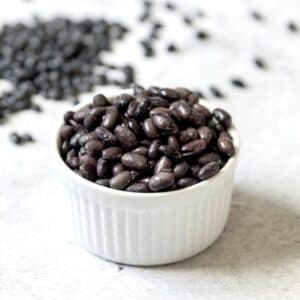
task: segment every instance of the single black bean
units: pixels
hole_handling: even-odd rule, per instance
[[[90,133],[86,133],[82,135],[79,139],[79,144],[80,146],[84,146],[88,141],[93,140],[97,140],[98,138],[97,134],[94,132],[88,132]]]
[[[179,152],[180,148],[179,143],[176,137],[174,136],[169,136],[168,139],[168,144],[176,153]]]
[[[200,169],[200,170],[198,174],[198,178],[201,180],[205,180],[213,176],[217,173],[218,173],[219,169],[219,163],[215,162],[210,162],[206,164]]]
[[[155,108],[156,107],[168,107],[169,105],[169,101],[158,96],[150,96],[152,97],[148,97],[148,98],[151,103],[151,107]]]
[[[233,86],[239,88],[247,88],[247,85],[242,79],[238,78],[232,78],[230,81]]]
[[[209,89],[213,97],[218,98],[225,98],[225,95],[223,93],[218,87],[214,86],[210,86]]]
[[[130,118],[136,117],[135,116],[135,114],[136,108],[138,104],[138,102],[134,100],[130,102],[128,106],[127,112],[127,116]]]
[[[137,138],[134,132],[129,129],[130,128],[123,126],[119,125],[115,128],[115,132],[117,140],[122,144],[122,146],[128,149],[132,149],[138,146],[138,142]]]
[[[208,152],[210,153],[206,153],[200,156],[199,157],[197,161],[202,165],[204,165],[210,162],[216,162],[220,163],[221,161],[221,156],[218,154],[214,152]]]
[[[174,170],[174,174],[176,179],[178,179],[184,177],[188,172],[190,168],[190,166],[186,161],[182,161],[184,162],[178,163],[179,164],[175,165]]]
[[[190,119],[191,122],[196,126],[201,126],[205,124],[206,118],[204,114],[200,113],[197,111],[193,109],[192,110],[189,120]]]
[[[131,192],[144,193],[149,192],[148,184],[144,182],[137,182],[139,183],[135,183],[129,186],[126,190],[127,191]]]
[[[159,137],[159,133],[157,128],[155,126],[153,122],[152,118],[148,118],[144,120],[143,125],[143,129],[146,136],[151,139],[154,139]]]
[[[69,142],[67,141],[63,141],[61,147],[61,154],[64,156],[70,148]],[[20,136],[14,137],[14,136],[12,133],[10,136],[11,140],[13,138],[12,142],[15,143],[19,143],[19,140],[22,140],[18,137]],[[14,138],[18,139],[15,142]]]
[[[210,121],[209,120],[208,126],[212,128],[216,131],[218,132],[222,131],[226,130],[225,129],[218,119],[217,118],[213,116]]]
[[[71,145],[69,146],[73,148],[77,148],[81,145],[79,145],[79,141],[80,137],[85,133],[83,131],[79,131],[75,133],[70,140],[69,145]]]
[[[189,118],[192,113],[192,109],[188,103],[184,101],[180,101],[174,108],[176,110],[177,114],[180,118],[181,119],[185,120],[189,119]]]
[[[287,25],[289,31],[293,32],[294,33],[299,31],[299,28],[297,24],[293,21],[289,21]]]
[[[114,128],[116,124],[119,117],[119,112],[117,108],[117,107],[112,106],[107,108],[106,113],[104,116],[101,126],[106,127],[104,128],[110,129]]]
[[[185,177],[180,179],[179,179],[176,184],[179,189],[188,187],[198,183],[200,181],[195,178],[189,177]]]
[[[148,161],[147,157],[133,152],[129,152],[122,155],[121,160],[122,164],[126,167],[130,169],[140,170],[144,170],[148,168]]]
[[[162,107],[156,107],[152,109],[151,109],[149,113],[149,116],[152,117],[155,115],[163,115],[167,117],[171,117],[172,114],[170,110],[168,109],[170,108]]]
[[[251,14],[251,17],[257,21],[264,21],[264,19],[263,15],[259,12],[255,10],[252,10],[250,16]]]
[[[184,156],[188,156],[197,154],[201,152],[207,147],[207,143],[205,140],[201,139],[197,139],[197,140],[192,141],[186,144],[182,145],[181,150],[183,152],[182,155]]]
[[[119,159],[121,157],[122,153],[122,149],[119,147],[117,147],[113,146],[115,147],[110,147],[103,150],[102,153],[102,158],[106,160],[114,161]]]
[[[75,112],[74,111],[73,117],[74,121],[76,121],[78,123],[82,123],[84,119],[88,113],[87,111],[83,110]]]
[[[74,112],[70,111],[67,111],[64,115],[63,117],[65,124],[69,124],[69,122],[73,117]]]
[[[96,170],[97,166],[97,162],[95,159],[91,158],[87,159],[80,165],[80,174],[85,178],[89,180],[95,180],[97,175],[97,171]]]
[[[235,149],[232,141],[230,140],[232,139],[226,138],[227,137],[221,135],[218,139],[217,142],[218,148],[220,151],[222,153],[229,157],[233,156],[235,153]]]
[[[77,169],[79,166],[79,158],[77,157],[69,157],[71,158],[66,158],[66,162],[68,166],[72,169]]]
[[[100,124],[101,117],[106,113],[106,107],[97,107],[93,108],[90,112],[90,116],[91,115],[98,119]]]
[[[124,171],[120,173],[111,178],[109,182],[111,188],[122,190],[124,190],[131,182],[131,175],[129,171]]]
[[[146,100],[139,102],[138,103],[135,110],[135,118],[139,120],[143,119],[147,116],[151,106],[151,104],[150,100],[146,99]]]
[[[180,95],[179,94],[176,90],[168,88],[162,88],[161,90],[160,88],[159,95],[162,97],[170,101],[174,101],[179,99]]]
[[[95,115],[89,114],[87,115],[86,115],[83,121],[83,123],[84,127],[88,130],[92,130],[99,125],[99,120]]]
[[[102,186],[109,187],[109,179],[99,179],[95,181],[95,183]]]
[[[148,155],[150,159],[155,159],[157,158],[159,154],[159,150],[160,142],[159,140],[154,140],[151,144],[148,149]]]
[[[108,177],[109,174],[111,169],[111,166],[109,162],[101,158],[100,158],[97,163],[97,174],[99,178],[103,178]]]
[[[172,186],[173,185],[175,181],[175,177],[173,173],[167,172],[162,172],[153,176],[152,176],[149,182],[148,186],[150,190],[155,192],[160,191]]]
[[[177,87],[175,90],[179,93],[180,97],[180,99],[188,100],[189,95],[192,94],[192,91],[186,88],[181,87]]]
[[[102,94],[98,94],[96,95],[95,95],[93,99],[93,103],[94,107],[103,106],[108,106],[109,104],[109,102],[107,98]]]
[[[164,171],[171,171],[172,166],[172,162],[168,157],[164,156],[160,158],[156,164],[154,170],[154,174],[156,174],[160,173]]]
[[[106,145],[110,146],[114,145],[117,141],[117,137],[113,134],[107,129],[101,126],[95,129],[95,132],[101,141]]]
[[[160,88],[156,86],[152,86],[147,89],[147,90],[150,94],[152,96],[159,96],[160,92]]]
[[[191,127],[184,130],[179,133],[179,139],[181,143],[186,143],[195,140],[199,138],[199,134],[197,130],[194,128]]]
[[[266,63],[263,59],[259,57],[255,57],[253,61],[256,67],[258,67],[260,69],[266,69],[268,68]]]
[[[125,168],[122,163],[116,163],[113,167],[112,169],[113,175],[116,175],[126,170],[125,169]]]
[[[136,136],[140,136],[141,135],[143,131],[141,125],[134,119],[129,119],[128,122],[128,127],[134,132]]]
[[[135,148],[132,152],[140,154],[144,156],[148,156],[148,147],[142,146],[138,146],[140,147]]]
[[[75,133],[75,131],[73,127],[69,125],[63,125],[60,130],[60,135],[63,140],[65,140],[69,141],[71,138]]]
[[[201,126],[198,131],[199,133],[200,140],[201,139],[207,140],[206,141],[208,145],[211,141],[213,137],[213,133],[211,129],[209,127],[205,126]]]
[[[226,111],[222,109],[218,108],[213,110],[213,115],[221,124],[227,128],[229,128],[231,126],[232,120],[231,115]]]
[[[102,142],[98,140],[91,140],[87,142],[84,147],[86,149],[86,153],[90,154],[91,156],[98,157],[100,156],[102,149],[103,151],[104,146]]]
[[[134,99],[135,98],[128,94],[121,94],[113,99],[112,102],[119,110],[126,111],[130,102],[134,100]]]
[[[195,103],[193,106],[193,109],[204,115],[207,119],[210,119],[212,115],[210,111],[204,106],[199,103]]]
[[[173,148],[169,145],[160,145],[159,150],[162,154],[163,155],[168,157],[172,159],[176,158],[177,159],[181,157],[180,153],[179,153]]]
[[[166,131],[171,134],[175,134],[178,132],[178,128],[176,124],[172,118],[171,117],[167,117],[163,115],[154,115],[152,118],[154,124],[157,128],[161,130]]]

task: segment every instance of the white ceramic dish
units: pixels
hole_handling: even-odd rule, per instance
[[[105,259],[123,264],[149,266],[171,263],[191,257],[202,251],[213,243],[219,236],[223,230],[227,220],[230,208],[233,185],[233,179],[237,160],[239,153],[239,137],[234,125],[230,131],[233,138],[236,154],[226,164],[218,174],[207,180],[187,188],[175,191],[159,193],[134,193],[115,190],[97,185],[79,176],[66,166],[58,151],[60,124],[57,128],[53,143],[55,163],[66,193],[71,202],[75,229],[80,243],[86,250]],[[78,110],[89,102],[77,105],[73,110]],[[208,106],[201,100],[201,104]]]

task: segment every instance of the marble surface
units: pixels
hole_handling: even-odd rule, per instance
[[[65,199],[54,169],[49,148],[52,137],[52,128],[69,105],[43,101],[39,99],[46,112],[41,115],[31,112],[21,113],[0,127],[1,156],[0,161],[0,300],[79,299],[246,299],[299,299],[300,293],[300,154],[300,62],[299,58],[300,34],[289,33],[285,26],[289,18],[300,19],[300,4],[298,0],[285,1],[237,0],[219,1],[202,1],[201,6],[208,16],[198,21],[197,26],[208,29],[214,36],[208,43],[200,43],[194,40],[192,34],[179,28],[175,17],[167,17],[168,29],[164,36],[166,40],[176,41],[182,50],[178,55],[166,57],[163,41],[159,45],[159,56],[155,59],[144,60],[136,44],[145,29],[136,27],[133,36],[128,39],[126,45],[116,46],[116,53],[107,57],[113,62],[134,62],[139,71],[138,80],[144,84],[185,85],[206,90],[209,84],[217,83],[228,96],[225,100],[208,100],[216,105],[227,108],[231,112],[240,132],[242,143],[241,157],[236,176],[232,208],[228,224],[220,239],[202,254],[177,264],[152,268],[138,268],[126,266],[121,270],[114,264],[95,257],[81,249],[76,242],[72,232],[69,203]],[[27,19],[33,12],[49,17],[60,12],[75,17],[105,15],[115,18],[122,17],[132,26],[138,13],[138,1],[107,1],[36,0],[28,2],[17,0],[11,0],[0,7],[0,22]],[[7,136],[13,129],[32,132],[37,140],[36,144],[18,148],[9,143]],[[246,92],[229,87],[228,79],[238,74],[247,80],[249,88]],[[267,16],[264,24],[256,23],[248,17],[250,8],[256,8]],[[262,56],[270,66],[268,71],[257,70],[251,62],[254,55]],[[178,1],[186,12],[192,11],[198,1]]]

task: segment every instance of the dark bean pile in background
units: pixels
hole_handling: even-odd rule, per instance
[[[21,110],[27,109],[42,110],[32,100],[33,96],[38,94],[47,99],[61,100],[66,99],[75,99],[80,93],[91,91],[95,86],[111,84],[122,86],[127,86],[134,81],[134,69],[130,66],[107,66],[101,59],[100,54],[105,51],[111,51],[114,42],[123,38],[128,29],[120,23],[111,23],[103,19],[93,20],[72,21],[66,18],[58,18],[48,21],[36,20],[32,25],[18,24],[4,26],[0,33],[0,78],[9,80],[13,85],[13,91],[5,92],[0,98],[0,119]],[[110,68],[118,69],[124,78],[120,80],[110,79],[106,71]],[[96,71],[96,66],[102,66],[102,71]]]
[[[221,109],[215,109],[211,112],[199,103],[197,94],[185,88],[178,88],[174,89],[154,87],[147,89],[135,84],[133,95],[127,94],[121,94],[108,100],[104,95],[99,94],[94,97],[93,103],[76,112],[69,111],[64,114],[64,123],[60,131],[60,148],[61,154],[67,165],[81,176],[98,184],[116,189],[125,190],[133,192],[149,192],[168,191],[186,187],[207,179],[215,175],[226,163],[229,158],[234,155],[235,151],[232,139],[227,131],[231,125],[231,116],[225,111]]]

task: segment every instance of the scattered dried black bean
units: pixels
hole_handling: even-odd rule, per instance
[[[242,88],[247,88],[247,85],[242,79],[238,78],[233,78],[230,80],[231,84],[235,87]]]

